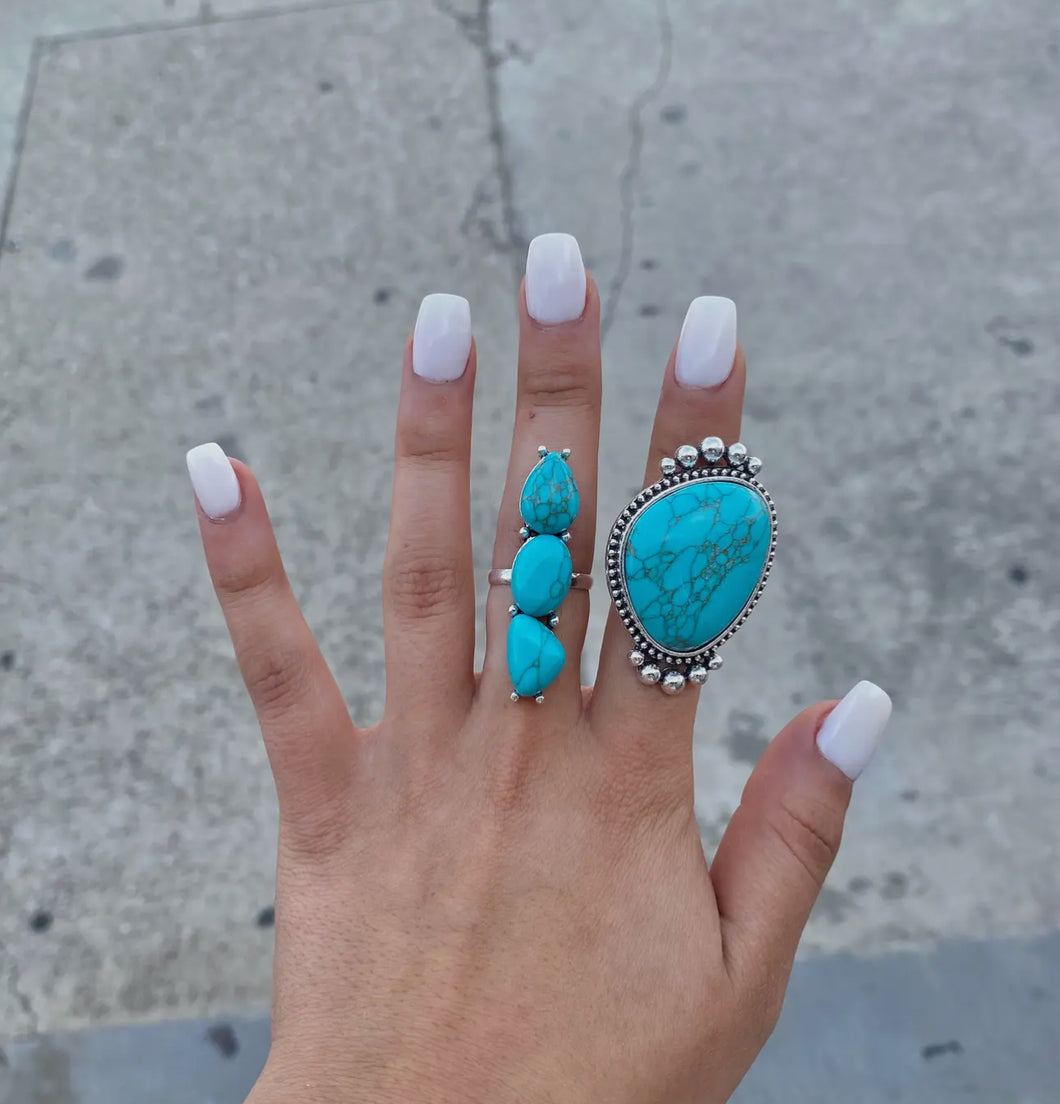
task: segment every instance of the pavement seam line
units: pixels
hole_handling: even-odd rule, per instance
[[[518,228],[518,219],[515,211],[513,177],[505,147],[503,122],[501,116],[497,71],[502,58],[491,46],[492,32],[491,0],[479,0],[475,14],[460,12],[452,6],[451,0],[435,0],[435,7],[438,12],[452,19],[466,40],[481,55],[486,89],[486,103],[489,120],[488,140],[494,151],[495,169],[500,196],[501,232],[486,220],[479,220],[479,225],[493,246],[509,256],[515,281],[521,274],[517,259],[525,252],[528,242]],[[465,230],[474,220],[485,199],[481,185],[475,190],[460,225]]]
[[[311,2],[286,4],[236,12],[216,14],[208,2],[202,3],[196,15],[176,19],[137,23],[79,31],[63,32],[39,37],[42,43],[59,45],[124,37],[237,23],[286,16],[366,6],[382,2],[382,0],[311,0]]]
[[[7,232],[13,205],[32,104],[36,88],[41,50],[41,38],[35,38],[31,43],[30,55],[20,108],[16,122],[15,135],[7,178],[5,182],[3,204],[0,210],[0,264],[9,246]]]
[[[8,989],[10,994],[30,1021],[30,1033],[34,1035],[39,1034],[39,1018],[29,995],[23,988],[21,982],[21,972],[16,958],[7,948],[6,944],[0,939],[0,954],[10,962]]]
[[[657,0],[656,7],[659,23],[660,56],[653,79],[633,100],[628,113],[630,141],[626,164],[619,178],[621,245],[618,266],[609,286],[601,327],[601,340],[606,340],[614,319],[631,266],[634,240],[634,217],[635,189],[640,176],[644,131],[643,113],[649,104],[660,95],[669,78],[672,62],[673,28],[667,0]]]

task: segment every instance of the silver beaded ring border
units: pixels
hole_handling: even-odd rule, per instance
[[[646,684],[659,684],[666,693],[676,695],[690,682],[701,685],[707,681],[710,672],[722,668],[723,660],[716,650],[737,632],[757,604],[768,580],[775,557],[778,530],[776,508],[767,490],[755,477],[762,467],[761,459],[750,455],[742,442],[727,447],[719,437],[706,437],[700,445],[681,445],[672,456],[660,460],[662,478],[639,493],[615,520],[608,538],[606,557],[606,579],[615,608],[633,641],[633,648],[628,658]],[[700,479],[751,485],[768,506],[771,530],[769,551],[761,577],[737,618],[719,635],[694,652],[673,652],[663,648],[649,636],[637,617],[630,601],[623,568],[625,544],[632,522],[649,504],[694,480]],[[701,458],[709,467],[695,467]],[[723,460],[727,460],[727,466],[716,466]]]

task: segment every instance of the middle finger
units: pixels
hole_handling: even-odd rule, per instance
[[[545,234],[531,241],[519,306],[520,322],[517,405],[510,461],[498,519],[493,561],[494,568],[509,568],[522,543],[520,497],[527,476],[539,461],[539,445],[556,452],[570,448],[569,464],[579,488],[580,508],[570,530],[569,548],[575,573],[591,572],[595,533],[597,460],[601,396],[600,309],[595,282],[586,274],[577,240],[566,234]],[[546,710],[581,709],[580,659],[588,615],[588,594],[581,590],[571,590],[562,604],[555,632],[566,653],[563,668],[554,682],[545,690]],[[512,594],[506,586],[493,586],[487,602],[487,642],[481,692],[491,703],[508,696],[514,687],[507,665],[506,643]],[[532,708],[522,701],[519,708]]]

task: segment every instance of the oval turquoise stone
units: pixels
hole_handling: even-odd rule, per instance
[[[702,648],[721,635],[737,619],[757,587],[766,565],[772,537],[772,523],[768,504],[754,488],[738,482],[703,481],[684,484],[652,501],[631,523],[624,550],[624,568],[629,601],[645,633],[660,646],[671,652],[692,652]]]
[[[573,524],[579,510],[579,493],[570,467],[559,453],[549,451],[532,470],[525,481],[521,494],[520,511],[525,524],[536,533],[551,534],[561,534]]]
[[[537,617],[548,615],[557,609],[565,597],[571,585],[572,559],[566,544],[559,537],[547,535],[533,537],[524,543],[517,553],[512,566],[511,585],[513,600],[522,612]]]
[[[553,682],[562,669],[565,659],[563,646],[553,633],[541,622],[526,614],[518,614],[510,620],[507,641],[507,655],[509,671],[514,689],[520,696],[533,697],[539,694]]]

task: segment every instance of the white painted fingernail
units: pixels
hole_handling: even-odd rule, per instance
[[[435,293],[424,296],[419,309],[413,335],[412,364],[415,374],[425,379],[437,382],[454,381],[464,374],[470,352],[472,336],[469,300],[461,296],[443,293]]]
[[[892,709],[891,699],[883,689],[869,681],[861,681],[839,702],[826,719],[817,736],[817,745],[823,756],[837,767],[852,781],[858,778],[870,761],[890,717]]]
[[[719,385],[727,379],[733,367],[737,340],[737,313],[735,303],[725,297],[701,296],[693,300],[687,310],[677,346],[675,373],[678,383],[693,387],[709,387]]]
[[[536,237],[529,243],[525,276],[525,293],[528,312],[533,319],[544,324],[559,324],[580,318],[585,308],[587,283],[585,268],[577,238],[565,233],[548,233]]]
[[[241,503],[241,492],[237,477],[229,459],[219,445],[211,442],[200,445],[188,451],[186,455],[186,462],[195,495],[204,512],[211,518],[217,520],[233,512]]]

